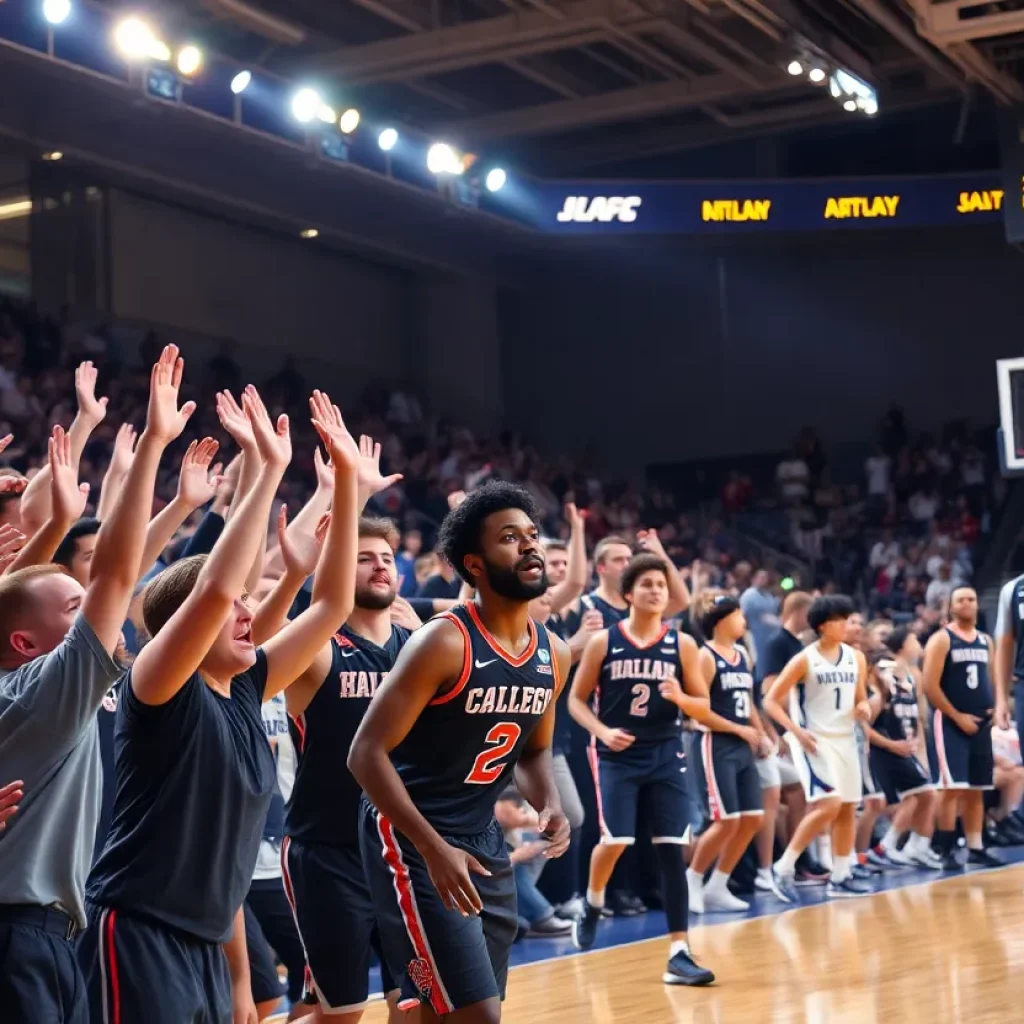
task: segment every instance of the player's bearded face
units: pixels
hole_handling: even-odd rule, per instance
[[[500,596],[513,600],[529,601],[545,593],[549,585],[543,556],[536,552],[530,552],[520,557],[512,569],[497,565],[485,557],[483,563],[488,583],[492,590]],[[524,571],[535,571],[538,566],[541,572],[534,579],[523,575]]]

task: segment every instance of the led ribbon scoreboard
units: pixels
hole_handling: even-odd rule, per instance
[[[810,231],[904,227],[934,227],[1003,222],[1005,191],[999,172],[950,176],[883,179],[826,179],[750,182],[603,182],[599,181],[559,182],[532,181],[526,186],[529,214],[524,217],[533,227],[559,234],[716,234],[734,232]]]

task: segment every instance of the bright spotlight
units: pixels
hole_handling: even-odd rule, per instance
[[[450,145],[443,143],[435,143],[428,148],[427,159],[427,167],[430,172],[436,174],[444,174],[461,175],[464,170],[463,160]]]
[[[335,110],[329,104],[322,104],[317,112],[317,118],[322,122],[326,124],[333,124],[337,117]]]
[[[824,69],[818,66],[817,66],[810,69],[808,76],[811,82],[818,84],[824,81],[826,77],[826,73]]]
[[[843,107],[845,111],[852,112],[856,112],[857,108],[857,104],[855,100],[849,99],[844,102]]]
[[[170,50],[166,43],[156,37],[152,29],[139,18],[129,17],[118,23],[114,33],[115,44],[124,57],[130,60],[143,60],[148,59],[166,61],[170,59]]]
[[[293,117],[300,123],[308,123],[317,117],[324,105],[319,95],[314,89],[304,88],[297,91],[294,95],[291,102],[291,109]]]
[[[398,141],[399,136],[396,129],[388,127],[382,130],[378,137],[378,144],[381,150],[388,152],[394,148]]]
[[[241,95],[248,87],[251,83],[252,79],[252,73],[248,70],[243,70],[234,76],[230,84],[231,92],[236,95]]]
[[[190,44],[183,47],[179,52],[177,58],[177,67],[179,72],[186,77],[194,76],[202,67],[203,59],[203,55],[199,48]]]
[[[339,128],[343,134],[350,134],[354,132],[360,123],[360,114],[358,110],[354,108],[349,108],[342,113],[339,119]]]
[[[50,25],[56,26],[62,24],[69,16],[71,12],[71,0],[43,0],[42,7],[42,12],[45,19]]]
[[[869,116],[873,116],[878,113],[879,107],[877,99],[870,98],[865,100],[861,107],[863,113]]]
[[[799,76],[803,74],[803,66],[801,62],[797,60],[792,60],[787,67],[788,73],[793,76]]]
[[[499,167],[490,170],[487,174],[485,180],[485,184],[488,191],[495,193],[501,190],[506,183],[507,179],[506,171]]]
[[[42,160],[49,162],[53,162],[60,161],[63,157],[64,154],[60,151],[51,151],[42,154]]]
[[[308,228],[300,231],[300,237],[308,240],[317,238],[319,234],[318,229],[312,228]]]

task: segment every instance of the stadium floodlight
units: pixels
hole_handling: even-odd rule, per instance
[[[506,183],[507,179],[506,171],[499,167],[491,169],[487,174],[485,180],[485,185],[488,191],[495,193],[501,190]]]
[[[71,0],[43,0],[42,7],[42,12],[45,19],[50,26],[57,26],[63,24],[71,14]]]
[[[308,240],[317,238],[319,234],[318,229],[312,228],[308,228],[300,231],[300,237]]]
[[[326,124],[333,124],[337,117],[335,110],[329,104],[322,104],[317,112],[317,118],[322,122]]]
[[[798,60],[793,60],[788,64],[787,69],[788,73],[794,77],[802,75],[804,70],[802,63]]]
[[[20,218],[28,216],[32,210],[32,202],[30,198],[25,197],[6,202],[0,203],[0,221]]]
[[[857,102],[853,99],[849,99],[844,102],[843,106],[844,110],[850,112],[854,112],[858,109]]]
[[[450,145],[443,143],[433,143],[427,151],[427,167],[430,172],[436,174],[442,174],[461,175],[464,170],[463,160]]]
[[[867,98],[859,105],[862,112],[869,116],[873,116],[877,114],[879,109],[879,106],[876,98]]]
[[[230,84],[231,92],[237,96],[245,92],[252,80],[252,73],[248,70],[243,70],[234,76]]]
[[[119,21],[114,30],[114,39],[116,47],[126,59],[133,61],[151,60],[168,61],[172,55],[166,43],[159,39],[148,24],[136,17],[129,17]]]
[[[310,122],[319,115],[324,105],[317,91],[311,88],[302,88],[295,93],[291,101],[291,111],[294,118],[300,123],[305,124]]]
[[[813,66],[808,73],[808,78],[812,83],[819,84],[823,82],[827,76],[826,75],[826,71],[820,66]]]
[[[62,151],[51,151],[42,154],[42,160],[49,162],[54,162],[62,160],[64,155]]]
[[[396,129],[389,127],[382,130],[378,137],[378,144],[380,149],[386,152],[390,152],[394,148],[398,141],[399,135]]]
[[[201,50],[196,46],[192,44],[188,44],[179,51],[177,57],[177,67],[179,72],[186,77],[194,76],[201,69],[203,62],[203,55]]]
[[[357,128],[360,122],[360,114],[358,110],[354,108],[347,108],[341,115],[338,122],[340,131],[344,134],[352,134]]]

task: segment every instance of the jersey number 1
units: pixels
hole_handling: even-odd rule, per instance
[[[505,766],[501,761],[512,752],[521,734],[521,728],[517,723],[503,722],[493,726],[486,735],[485,740],[490,746],[477,755],[472,769],[465,779],[465,783],[484,785],[494,782],[501,774]]]

